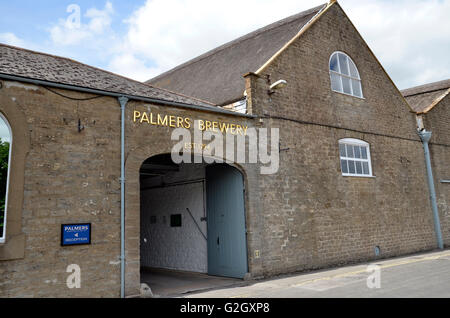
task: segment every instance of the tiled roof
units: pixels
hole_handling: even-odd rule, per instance
[[[253,32],[221,46],[156,77],[146,82],[158,87],[164,88],[208,101],[218,105],[224,105],[238,100],[243,97],[245,82],[243,75],[249,72],[255,72],[262,66],[286,44],[299,33],[302,28],[319,12],[328,5],[324,4],[277,22]]]
[[[213,104],[163,89],[152,87],[151,85],[143,83],[103,70],[75,61],[70,59],[24,49],[3,44],[0,43],[0,73],[34,79],[63,84],[106,91],[116,93],[151,98],[168,101],[201,106],[210,106]]]
[[[415,87],[407,89],[401,91],[407,101],[411,106],[415,112],[419,113],[426,112],[430,110],[441,100],[450,93],[450,79],[441,81]]]

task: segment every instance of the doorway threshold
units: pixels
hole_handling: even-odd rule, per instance
[[[191,293],[238,286],[242,285],[246,285],[249,283],[241,279],[213,276],[203,273],[188,272],[175,270],[150,268],[141,268],[141,283],[147,284],[151,289],[154,297],[168,298],[172,298],[185,295]]]

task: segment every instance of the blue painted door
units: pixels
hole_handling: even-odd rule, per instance
[[[208,274],[212,275],[239,278],[243,278],[248,271],[247,262],[246,230],[245,219],[243,175],[236,169],[226,164],[219,164],[206,167],[206,192],[208,239]]]

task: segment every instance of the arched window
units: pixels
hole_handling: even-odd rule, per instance
[[[347,138],[339,140],[340,159],[342,175],[347,176],[362,176],[368,177],[372,176],[372,170],[370,152],[370,145],[366,142],[356,139]]]
[[[10,127],[5,117],[0,113],[0,243],[4,243],[6,235],[6,222],[8,190],[9,171],[11,152],[12,135]]]
[[[331,55],[329,67],[330,71],[331,85],[332,90],[338,92],[361,98],[363,98],[360,76],[355,64],[347,54],[340,52],[336,52]]]

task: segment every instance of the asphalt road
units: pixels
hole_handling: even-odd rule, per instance
[[[183,297],[190,298],[319,298],[323,297],[332,298],[338,297],[351,298],[372,298],[381,297],[394,298],[398,297],[415,298],[427,298],[432,297],[443,298],[450,298],[450,250],[422,254],[386,260],[365,264],[284,277],[275,279],[254,282],[247,286],[239,286],[186,295]],[[379,266],[367,269],[369,265]]]

